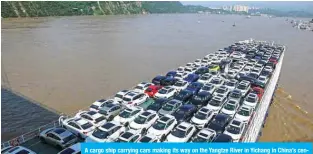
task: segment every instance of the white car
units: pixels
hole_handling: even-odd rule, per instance
[[[1,149],[1,153],[4,154],[36,154],[35,152],[25,147],[21,146],[14,146],[16,147],[11,146],[10,147],[3,149]]]
[[[220,111],[224,104],[227,100],[227,98],[226,97],[214,96],[209,102],[207,105],[207,108],[211,110],[213,113],[214,114],[216,114]]]
[[[214,87],[218,87],[217,88],[223,85],[224,84],[224,80],[222,78],[218,77],[215,77],[211,79],[210,83],[214,85],[216,86]]]
[[[117,122],[111,121],[113,122],[108,122],[103,125],[95,130],[94,130],[92,134],[91,134],[86,138],[85,142],[111,142],[115,140],[122,134],[126,131],[126,129],[125,127],[121,125]]]
[[[149,128],[148,133],[148,134],[152,134],[158,137],[160,141],[164,141],[165,140],[167,135],[173,130],[177,123],[177,121],[175,117],[171,115],[165,115],[159,119]]]
[[[143,112],[143,108],[138,106],[133,106],[135,107],[125,108],[120,114],[115,117],[114,117],[113,121],[119,122],[120,123],[127,127],[129,124],[131,122]]]
[[[233,119],[230,123],[225,129],[224,134],[226,134],[232,137],[233,141],[234,142],[238,142],[240,141],[246,127],[246,123],[245,123],[241,121],[239,121],[235,119]]]
[[[157,98],[169,98],[174,96],[176,92],[176,91],[173,87],[167,86],[164,87],[157,92],[154,97]]]
[[[69,147],[64,149],[57,154],[69,154],[67,153],[74,154],[81,154],[81,147],[80,143],[75,143],[77,144],[72,145]]]
[[[196,81],[204,84],[205,84],[210,82],[213,76],[211,74],[207,73],[204,74]]]
[[[237,112],[234,117],[234,119],[236,119],[243,122],[247,123],[249,122],[251,117],[252,117],[253,113],[254,112],[252,107],[244,105],[242,105]]]
[[[97,127],[101,126],[102,125],[107,122],[106,116],[105,118],[102,114],[101,114],[97,112],[93,111],[79,111],[75,116],[75,117],[80,118],[82,118],[88,121],[93,125]]]
[[[258,78],[258,82],[260,82],[263,86],[264,84],[264,88],[267,83],[269,79],[268,77],[264,76],[259,76]]]
[[[99,111],[99,109],[107,104],[111,104],[109,103],[115,104],[119,104],[119,102],[114,99],[104,100],[106,99],[100,99],[102,100],[98,100],[91,105],[89,109],[91,111]]]
[[[176,91],[177,92],[182,91],[180,90],[186,89],[189,84],[187,81],[180,80],[178,81],[172,86]]]
[[[222,96],[227,97],[230,92],[230,90],[225,86],[223,85],[221,86],[215,90],[214,94],[213,92],[213,96],[219,95],[218,94]]]
[[[250,89],[251,83],[248,81],[243,80],[243,81],[240,82],[235,89],[241,91],[243,97],[244,96],[248,94],[246,93],[248,93]]]
[[[117,93],[116,94],[114,98],[114,100],[119,101],[117,102],[122,102],[125,95],[131,91],[128,90],[122,90]]]
[[[185,67],[181,66],[177,68],[177,73],[183,73],[184,72],[184,68]]]
[[[213,117],[214,115],[212,111],[209,108],[205,107],[201,107],[203,108],[200,108],[196,114],[191,118],[190,122],[195,125],[198,129],[204,128],[209,122]]]
[[[188,73],[184,72],[180,73],[179,71],[178,73],[176,73],[174,78],[177,79],[182,80],[188,76]]]
[[[160,142],[159,139],[159,137],[152,134],[146,134],[145,136],[141,137],[141,139],[137,142],[142,143],[155,143]]]
[[[239,52],[233,52],[230,56],[230,58],[236,59],[238,59],[236,60],[241,59],[245,57],[245,55]]]
[[[193,136],[192,142],[195,143],[205,143],[212,142],[213,140],[216,136],[217,135],[215,131],[207,128],[203,128],[205,129],[200,130],[194,138]]]
[[[195,64],[199,64],[200,66],[201,62],[201,59],[196,59],[194,63]]]
[[[194,63],[189,62],[189,63],[186,64],[186,67],[194,67]]]
[[[151,110],[147,110],[142,113],[129,124],[129,128],[141,132],[141,134],[145,134],[147,131],[152,125],[159,117],[157,113],[156,112]]]
[[[123,104],[128,107],[135,106],[139,105],[143,103],[149,99],[149,96],[143,93],[134,92],[130,92],[126,94],[123,98]]]
[[[191,124],[186,122],[183,122],[176,126],[176,128],[167,136],[166,141],[167,142],[188,142],[191,138],[195,132],[196,130],[195,126]]]
[[[236,77],[237,75],[237,71],[233,70],[231,70],[227,72],[227,77],[230,79],[232,79]]]
[[[129,130],[124,133],[122,134],[121,135],[117,140],[114,141],[117,142],[125,142],[129,143],[138,142],[139,140],[142,136],[140,132],[135,130]]]
[[[184,71],[189,74],[190,74],[194,73],[197,69],[194,67],[185,67]]]
[[[74,117],[75,118],[70,118],[66,119],[66,117],[62,116],[59,119],[60,122],[62,126],[76,135],[81,138],[85,138],[89,136],[96,127],[93,124],[86,120],[82,118],[78,118]]]
[[[201,88],[199,92],[205,91],[211,93],[209,94],[213,94],[215,92],[216,88],[214,84],[209,83],[207,84],[206,84]]]
[[[228,115],[232,117],[234,117],[234,114],[235,116],[237,110],[238,110],[240,105],[239,102],[231,99],[229,99],[225,104],[221,110],[220,112],[224,114]]]
[[[230,91],[234,90],[238,83],[238,81],[234,79],[233,79],[226,81],[224,84],[224,86],[228,88]]]
[[[214,77],[218,77],[220,74],[220,72],[216,70],[210,70],[210,74]],[[212,79],[211,78],[211,80],[212,80]]]
[[[135,87],[134,87],[133,91],[140,93],[144,93],[144,91],[150,86],[154,84],[152,83],[146,82],[142,82],[140,83]]]
[[[253,93],[249,93],[246,97],[243,102],[244,105],[251,106],[253,108],[255,108],[256,107],[259,100],[259,96],[258,98],[257,94]]]

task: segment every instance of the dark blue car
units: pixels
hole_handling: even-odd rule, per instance
[[[175,71],[171,71],[167,73],[166,76],[169,77],[176,77],[174,76],[178,73]]]
[[[198,82],[195,82],[191,83],[191,84],[187,86],[186,90],[190,91],[194,94],[198,93],[201,88],[203,87],[203,83]]]
[[[190,74],[185,78],[184,79],[185,81],[190,82],[195,82],[199,79],[199,75],[195,74]]]
[[[190,98],[192,98],[193,94],[191,91],[187,90],[181,90],[180,92],[173,97],[173,99],[175,99],[180,101],[185,102],[189,101]]]
[[[166,77],[165,79],[161,80],[160,85],[163,86],[171,86],[175,84],[178,80],[178,79],[171,77]]]
[[[185,121],[189,121],[197,111],[197,107],[194,105],[190,104],[186,104],[182,106],[177,110],[177,111],[173,113],[173,115],[179,123]]]
[[[156,85],[160,85],[162,80],[166,79],[166,77],[164,76],[159,75],[157,76],[154,78],[153,77],[152,83]]]

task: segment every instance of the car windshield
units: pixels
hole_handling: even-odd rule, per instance
[[[210,82],[214,84],[219,84],[220,82],[220,80],[216,79],[215,79]]]
[[[196,118],[202,120],[206,119],[206,115],[207,116],[205,113],[201,112],[197,112],[195,116]]]
[[[90,108],[97,109],[98,109],[99,106],[95,105],[91,105]]]
[[[139,86],[137,86],[133,89],[136,89],[143,90],[143,87]]]
[[[242,110],[242,109],[237,113],[240,115],[245,116],[249,116],[249,111],[245,110]]]
[[[95,120],[96,123],[100,122],[106,119],[105,118],[104,116],[101,116],[96,119]]]
[[[90,123],[88,122],[82,125],[80,126],[85,130],[91,128],[93,125]]]
[[[240,84],[237,88],[241,90],[245,90],[246,88],[246,86],[244,85]]]
[[[120,117],[125,118],[129,118],[131,114],[132,113],[127,110],[125,110],[119,114]]]
[[[164,130],[166,126],[166,123],[158,121],[152,126],[152,127],[157,130]]]
[[[136,122],[138,124],[144,124],[146,122],[147,118],[140,116],[138,117],[133,121]]]
[[[66,143],[76,138],[77,137],[73,134],[72,134],[68,136],[64,138],[63,137],[63,141]]]
[[[157,92],[161,94],[166,94],[167,92],[167,90],[163,89],[162,89]]]
[[[208,140],[200,136],[198,136],[192,140],[194,141],[192,142],[208,142]]]
[[[148,88],[147,87],[146,92],[152,92],[152,88]]]
[[[230,97],[235,98],[240,98],[241,96],[241,94],[240,93],[236,93],[232,92],[230,95]]]
[[[212,89],[212,86],[205,86],[201,88],[203,89],[201,90],[205,90],[208,91]]]
[[[222,94],[226,92],[226,89],[225,89],[220,88],[216,90],[217,93],[221,93]]]
[[[231,111],[235,110],[235,106],[231,104],[226,104],[224,108]]]
[[[247,102],[254,103],[256,102],[256,99],[253,97],[247,97],[246,100]]]
[[[234,87],[235,86],[235,82],[227,82],[226,84],[227,86]]]
[[[209,103],[210,105],[218,107],[216,106],[220,106],[221,102],[217,100],[211,100]]]
[[[241,128],[237,127],[230,125],[230,126],[226,128],[227,132],[228,132],[232,134],[239,134],[240,133],[240,129]]]
[[[108,114],[106,110],[99,109],[101,110],[97,111],[101,114],[106,115]]]
[[[123,99],[123,96],[119,94],[116,94],[115,97],[122,99]]]
[[[186,85],[185,84],[184,82],[183,82],[177,82],[173,85],[179,87]]]
[[[95,137],[101,139],[106,139],[108,137],[109,133],[105,131],[99,130],[101,129],[97,129],[91,134]]]
[[[172,135],[179,138],[184,138],[186,134],[186,132],[182,130],[178,129],[176,129],[170,133],[172,134]]]
[[[127,102],[130,102],[132,100],[130,98],[126,97],[124,97],[123,100]]]
[[[214,71],[209,72],[213,75],[216,75],[219,74],[215,71]]]
[[[174,107],[173,105],[167,104],[162,108],[162,109],[166,111],[172,111]]]

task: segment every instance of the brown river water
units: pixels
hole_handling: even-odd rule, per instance
[[[102,16],[60,17],[12,19],[2,19],[2,42],[1,46],[2,56],[2,85],[9,86],[11,90],[2,90],[1,115],[2,141],[21,134],[35,128],[56,118],[58,113],[73,113],[90,105],[95,100],[111,96],[120,90],[130,88],[142,81],[149,81],[158,74],[162,74],[179,66],[203,57],[207,54],[229,45],[237,41],[251,38],[274,41],[286,45],[287,49],[284,60],[280,81],[280,87],[275,97],[275,101],[270,110],[270,114],[260,141],[313,141],[313,101],[313,93],[312,89],[313,83],[313,70],[311,62],[313,61],[313,32],[295,29],[283,18],[253,17],[247,20],[246,16],[190,14],[173,14],[161,15]],[[231,26],[235,23],[235,27]]]

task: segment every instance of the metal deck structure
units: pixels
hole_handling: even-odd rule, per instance
[[[274,94],[278,84],[284,56],[285,51],[283,51],[274,71],[268,83],[268,84],[264,90],[264,94],[262,98],[259,103],[259,107],[256,110],[252,118],[250,123],[246,129],[245,133],[241,141],[242,142],[257,142],[259,137],[261,134],[263,126],[266,121],[266,118],[268,114],[269,107],[272,102]],[[39,132],[47,128],[55,127],[59,126],[58,120],[43,126],[31,132],[25,134],[3,143],[1,145],[2,148],[9,146],[19,145],[24,146],[30,149],[39,154],[55,154],[61,151],[52,146],[41,143],[38,137]],[[153,103],[152,99],[141,105],[145,110],[149,104]]]

